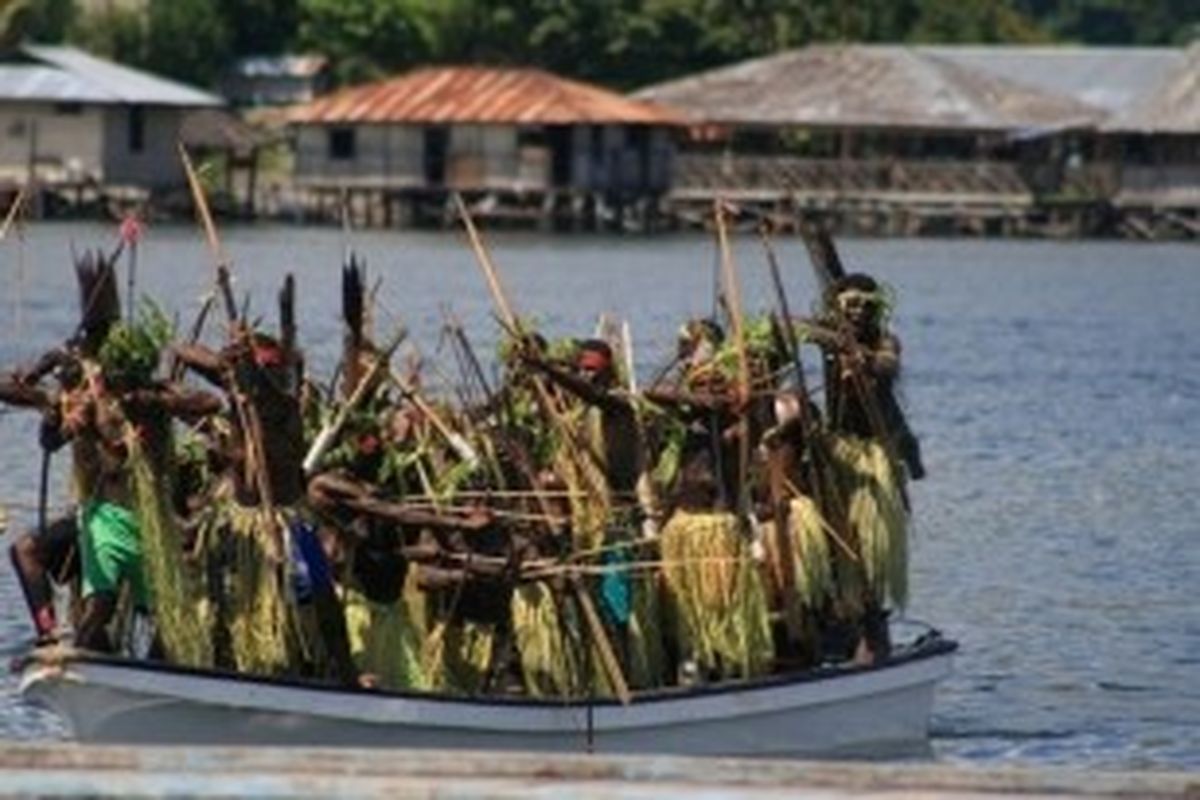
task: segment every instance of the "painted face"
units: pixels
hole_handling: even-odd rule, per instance
[[[878,298],[872,293],[852,289],[838,293],[837,300],[839,308],[848,321],[855,326],[862,326],[872,321],[878,307]]]
[[[577,369],[581,378],[593,384],[602,385],[606,384],[611,374],[611,360],[605,353],[593,350],[585,350],[579,357],[577,361]]]

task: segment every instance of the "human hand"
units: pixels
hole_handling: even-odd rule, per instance
[[[491,510],[484,506],[477,506],[470,510],[463,519],[463,527],[465,530],[476,531],[484,530],[494,524],[495,516]]]

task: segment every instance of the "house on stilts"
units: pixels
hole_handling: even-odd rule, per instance
[[[51,206],[77,206],[101,203],[111,198],[141,201],[153,193],[166,191],[185,184],[176,144],[188,114],[201,110],[220,109],[223,99],[198,89],[108,61],[72,47],[25,44],[0,61],[0,184],[10,195],[23,186],[34,186],[34,209],[53,213]]]
[[[534,69],[462,66],[421,68],[387,80],[346,88],[296,108],[289,118],[295,150],[294,180],[308,212],[326,218],[346,214],[362,225],[441,225],[449,221],[450,193],[461,192],[481,216],[494,222],[551,227],[614,228],[653,228],[660,198],[668,191],[676,139],[684,120],[676,113],[654,103],[627,98],[604,89]]]
[[[1056,46],[813,45],[645,88],[632,96],[677,108],[689,118],[690,133],[677,156],[668,205],[680,220],[696,219],[714,195],[736,197],[786,221],[798,212],[825,217],[842,229],[875,233],[1123,234],[1153,236],[1172,230],[1185,233],[1200,220],[1200,48],[1108,48]]]

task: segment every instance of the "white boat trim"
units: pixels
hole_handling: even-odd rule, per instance
[[[273,744],[320,742],[353,745],[451,746],[524,749],[636,751],[747,754],[838,751],[863,745],[924,741],[936,683],[949,673],[955,643],[930,636],[878,666],[824,668],[791,675],[637,694],[627,707],[614,700],[570,701],[500,697],[471,698],[412,692],[388,692],[327,686],[79,654],[31,659],[22,673],[21,692],[28,698],[61,714],[78,739],[100,741],[230,742]]]

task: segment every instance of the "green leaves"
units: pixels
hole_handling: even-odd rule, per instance
[[[425,63],[471,63],[531,65],[617,88],[634,88],[720,65],[817,42],[1033,42],[1062,40],[1111,44],[1180,44],[1200,34],[1200,6],[1192,0],[889,0],[581,0],[147,0],[144,9],[120,4],[97,4],[98,11],[76,11],[69,0],[0,0],[0,42],[14,44],[26,38],[55,41],[64,36],[103,55],[194,83],[212,85],[233,57],[288,52],[316,52],[329,56],[338,82],[356,82],[392,74]]]
[[[136,321],[131,325],[123,321],[115,323],[98,352],[98,359],[107,380],[124,387],[143,386],[152,380],[158,365],[161,351],[173,337],[173,325],[158,306],[147,300],[139,307]]]
[[[332,59],[336,77],[343,82],[356,82],[380,77],[408,66],[427,61],[433,56],[437,37],[436,15],[433,3],[416,0],[301,0],[299,35],[300,49],[324,53]]]

